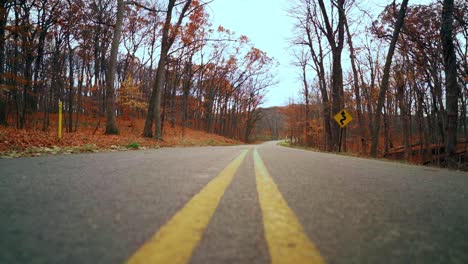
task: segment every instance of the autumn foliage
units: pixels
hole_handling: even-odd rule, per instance
[[[286,135],[292,143],[332,151],[342,150],[364,156],[368,155],[450,166],[455,168],[466,160],[468,131],[466,117],[468,92],[467,87],[467,25],[468,5],[463,1],[448,1],[409,5],[407,1],[389,3],[377,18],[357,3],[346,1],[333,1],[329,3],[323,1],[295,0],[290,11],[296,19],[296,37],[293,41],[295,48],[292,53],[295,58],[296,66],[301,70],[302,92],[282,110],[286,118]],[[343,107],[355,118],[343,131],[332,118]]]
[[[144,124],[143,119],[135,119],[129,120],[117,119],[117,124],[121,128],[119,135],[104,135],[104,125],[96,126],[100,121],[95,118],[87,118],[82,120],[82,127],[78,132],[70,133],[65,133],[62,139],[57,139],[56,124],[51,125],[51,130],[45,132],[39,129],[19,129],[12,127],[0,127],[0,156],[6,157],[29,156],[35,156],[53,153],[72,153],[137,149],[182,146],[210,146],[231,145],[240,144],[241,142],[221,136],[207,133],[199,130],[187,129],[183,131],[182,127],[178,126],[166,130],[166,139],[163,141],[157,141],[143,137],[140,134]],[[58,118],[55,114],[50,118]]]
[[[255,124],[259,120],[258,109],[262,102],[266,88],[274,83],[272,71],[277,63],[265,53],[254,47],[247,38],[221,26],[212,27],[205,2],[192,0],[180,1],[169,0],[164,7],[159,1],[105,1],[82,0],[60,1],[56,0],[26,1],[7,0],[0,3],[0,125],[7,126],[2,130],[4,150],[10,144],[22,149],[32,146],[34,141],[38,146],[56,144],[71,145],[85,143],[85,138],[93,138],[92,142],[105,145],[122,144],[122,139],[142,136],[154,136],[164,144],[171,145],[172,140],[180,136],[189,138],[198,130],[248,142]],[[59,100],[63,102],[65,136],[62,142],[53,142]],[[111,134],[119,132],[123,138],[118,136],[102,137],[102,126]],[[128,123],[132,128],[132,134],[125,132]],[[141,139],[142,144],[152,145],[147,139]],[[93,119],[94,127],[87,126]],[[144,126],[139,123],[146,118]]]

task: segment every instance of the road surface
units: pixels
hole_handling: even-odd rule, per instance
[[[274,142],[253,146],[182,148],[24,158],[0,161],[0,263],[468,263],[468,173],[320,153],[277,146]]]

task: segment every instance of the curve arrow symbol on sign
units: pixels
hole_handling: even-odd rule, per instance
[[[341,109],[334,117],[334,119],[341,128],[343,128],[347,126],[353,119],[351,115],[345,110],[347,109]]]
[[[346,112],[344,111],[341,112],[342,119],[340,121],[341,125],[344,126],[344,121],[348,118],[346,116]]]

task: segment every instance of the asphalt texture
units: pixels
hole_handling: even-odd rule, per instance
[[[155,150],[52,156],[0,160],[0,263],[124,263],[146,241],[244,149],[251,149],[222,198],[200,242],[193,252],[191,263],[270,263],[270,258],[264,235],[261,212],[256,189],[252,150],[256,148],[290,208],[295,212],[307,235],[316,246],[327,263],[468,263],[468,173],[307,151],[277,146],[274,142],[254,146],[179,148],[166,148]]]

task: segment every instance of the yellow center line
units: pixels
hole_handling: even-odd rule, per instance
[[[272,264],[292,263],[299,264],[311,263],[318,264],[325,263],[320,253],[304,232],[302,227],[294,212],[289,207],[279,191],[258,153],[256,148],[254,154],[255,171],[258,195],[262,212],[265,236],[269,249]]]
[[[201,239],[204,231],[216,209],[220,200],[248,152],[248,150],[244,150],[241,154],[224,169],[217,177],[212,180],[197,194],[179,211],[148,241],[127,261],[128,264],[145,263],[163,263],[180,264],[189,262],[193,251]]]

